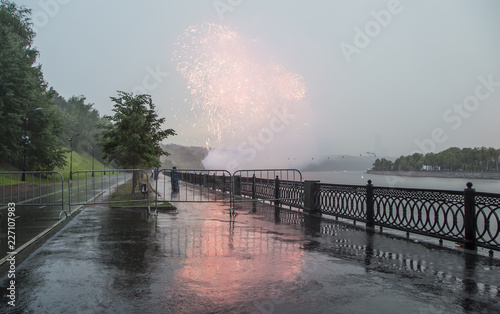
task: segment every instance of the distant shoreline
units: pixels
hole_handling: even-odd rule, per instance
[[[500,172],[479,172],[457,171],[384,171],[368,170],[367,173],[377,175],[398,176],[421,177],[430,177],[453,178],[483,179],[500,180]]]

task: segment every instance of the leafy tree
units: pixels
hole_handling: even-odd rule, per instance
[[[463,161],[463,169],[467,171],[469,171],[473,170],[474,159],[473,156],[473,149],[469,148],[463,148],[462,150],[463,158],[462,163]]]
[[[424,165],[433,167],[437,165],[437,157],[435,153],[430,152],[426,154],[425,153],[424,160]]]
[[[393,170],[400,171],[409,171],[410,169],[410,168],[407,157],[406,157],[402,155],[400,157],[396,159],[394,163]]]
[[[50,93],[44,80],[40,65],[35,65],[38,52],[33,46],[33,40],[35,36],[30,20],[30,10],[18,7],[10,1],[1,0],[0,5],[0,135],[0,159],[21,166],[26,149],[28,155],[27,162],[29,170],[50,170],[65,163],[64,154],[56,134],[61,131],[61,121],[58,111],[53,110]],[[26,132],[30,140],[22,140]],[[35,113],[35,108],[43,108]]]
[[[176,135],[175,131],[171,129],[162,130],[161,126],[164,122],[165,118],[158,118],[150,95],[134,95],[130,93],[119,91],[117,97],[111,97],[111,100],[115,103],[113,108],[114,116],[105,116],[111,123],[104,125],[100,125],[102,132],[97,136],[98,144],[104,154],[104,158],[109,161],[113,161],[118,165],[124,168],[132,169],[158,167],[161,165],[160,160],[160,155],[167,155],[169,154],[160,147],[160,143],[169,136]],[[133,192],[137,183],[137,177],[134,172]]]
[[[424,163],[424,157],[422,154],[418,153],[414,153],[413,155],[406,157],[408,158],[408,162],[410,166],[410,170],[412,171],[416,171],[421,170]]]
[[[454,171],[462,169],[464,163],[463,160],[464,160],[461,149],[457,147],[451,147],[439,153],[438,154],[438,160],[442,169],[446,170],[450,170]]]
[[[380,159],[376,159],[373,165],[373,170],[385,171],[389,171],[393,170],[393,162],[384,158]]]
[[[497,166],[498,164],[498,160],[499,156],[496,149],[495,149],[491,147],[486,149],[486,153],[487,159],[486,157],[487,167],[486,171],[487,170],[495,169],[498,170]]]
[[[53,99],[57,107],[59,107],[64,118],[64,132],[60,133],[60,140],[69,148],[69,138],[73,137],[73,150],[90,154],[91,148],[94,147],[94,154],[96,158],[102,161],[102,153],[98,146],[94,145],[95,141],[95,138],[100,131],[98,125],[105,123],[107,120],[101,118],[98,111],[93,108],[94,104],[87,104],[85,96],[72,96],[67,100],[54,91]],[[79,134],[78,138],[73,136]]]

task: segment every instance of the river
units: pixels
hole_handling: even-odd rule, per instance
[[[372,184],[376,186],[409,188],[430,189],[450,190],[459,191],[466,188],[466,183],[470,181],[477,192],[500,193],[500,180],[484,179],[445,178],[429,177],[388,176],[384,175],[378,175],[352,171],[326,171],[322,172],[302,172],[303,180],[319,180],[323,183],[354,185],[366,185],[368,180],[372,180]]]

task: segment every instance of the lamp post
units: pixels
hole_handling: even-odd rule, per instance
[[[92,177],[94,177],[94,146],[91,147],[92,153],[92,159],[93,157],[92,162]]]
[[[22,138],[24,141],[24,151],[23,155],[24,159],[23,164],[23,172],[22,176],[21,181],[26,181],[26,169],[27,149],[27,145],[30,143],[29,138],[27,134],[28,120],[28,115],[29,111],[23,116],[21,118],[24,122],[25,129],[24,131],[24,135]],[[42,110],[42,108],[35,108],[35,109],[30,112],[34,112],[39,110]]]
[[[73,150],[72,148],[73,142],[73,138],[78,136],[81,134],[77,134],[73,136],[69,139],[71,151],[70,152],[70,171],[69,178],[71,181],[72,177],[72,154]]]

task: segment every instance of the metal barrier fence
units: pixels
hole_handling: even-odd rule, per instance
[[[265,201],[281,207],[285,205],[311,213],[315,212],[363,222],[369,227],[379,226],[462,243],[466,249],[474,249],[478,246],[500,251],[500,194],[475,192],[470,182],[463,192],[453,191],[374,187],[369,180],[366,186],[327,184],[311,181],[302,182],[301,172],[294,169],[237,170],[232,174],[225,170],[192,170],[162,169],[153,174],[155,181],[152,186],[152,179],[146,171],[141,169],[121,169],[116,170],[76,171],[72,173],[72,179],[68,181],[68,192],[64,187],[64,178],[60,172],[0,172],[0,207],[13,203],[29,206],[60,206],[59,219],[63,213],[70,214],[72,205],[110,204],[115,203],[125,205],[129,204],[146,203],[150,214],[150,193],[154,193],[155,208],[162,202],[229,202],[232,209],[234,202]],[[64,193],[68,193],[69,213],[64,210]],[[126,184],[116,193],[117,187]]]
[[[156,182],[155,187],[156,194],[155,203],[156,209],[159,202],[231,202],[232,186],[232,177],[229,171],[223,170],[200,170],[162,169],[157,171],[154,178]]]
[[[287,205],[291,207],[303,208],[303,194],[304,188],[302,180],[302,175],[300,171],[295,169],[259,169],[257,170],[238,170],[233,173],[234,191],[234,196],[238,196],[242,197],[237,201],[252,201],[256,200],[273,202],[276,205]]]
[[[76,171],[71,174],[72,179],[68,181],[69,187],[69,204],[74,205],[116,204],[131,205],[147,202],[148,211],[150,208],[150,200],[148,194],[151,190],[149,177],[147,171],[140,169],[115,169],[113,170]],[[117,189],[120,185],[124,185],[118,192]],[[114,192],[114,199],[110,198]]]
[[[64,206],[64,179],[61,173],[53,171],[24,171],[22,172],[0,172],[0,206],[6,206],[10,203],[15,203],[16,205],[31,206],[60,206],[61,210],[59,214],[59,219],[64,212]]]
[[[316,212],[367,223],[367,227],[374,227],[375,225],[461,243],[468,249],[474,249],[478,246],[495,250],[500,250],[500,194],[482,193],[476,193],[472,187],[472,183],[468,183],[464,192],[439,190],[429,190],[397,188],[374,187],[369,179],[367,186],[355,186],[317,183],[310,185],[312,190],[304,192],[313,196],[313,204],[308,207],[307,212]]]

